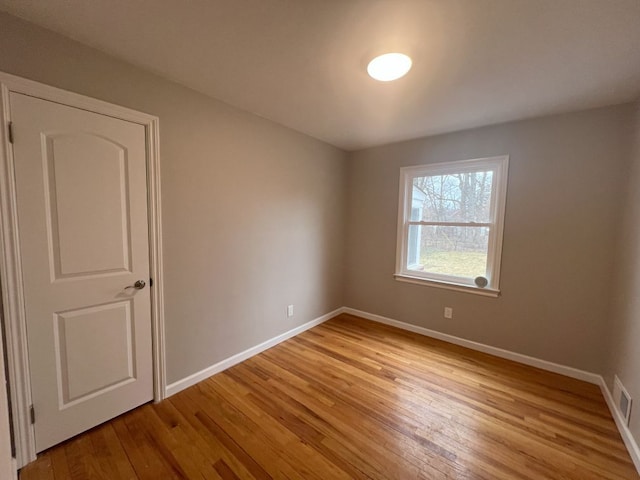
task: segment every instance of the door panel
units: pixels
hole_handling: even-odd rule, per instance
[[[141,125],[16,93],[10,93],[10,109],[15,135],[13,147],[14,153],[30,371],[35,416],[36,450],[40,451],[150,400],[153,396],[150,300],[149,288],[125,288],[140,280],[148,281],[149,273],[145,129]]]
[[[78,275],[94,275],[104,273],[130,271],[130,248],[128,207],[127,163],[127,149],[101,137],[82,133],[45,136],[46,147],[44,163],[48,204],[47,208],[51,254],[55,279],[72,278]],[[96,205],[100,207],[100,215],[95,214]]]
[[[55,314],[54,327],[55,346],[58,368],[58,381],[59,405],[61,409],[92,398],[108,389],[113,389],[135,379],[133,359],[135,355],[132,339],[132,330],[130,300],[105,305],[79,309]],[[101,342],[87,342],[86,338],[99,337]]]

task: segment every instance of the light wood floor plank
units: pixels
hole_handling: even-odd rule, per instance
[[[21,470],[21,480],[109,479],[225,479],[233,480],[304,479],[494,479],[640,480],[597,386],[345,314],[291,339],[155,405],[146,405],[40,454],[38,460]]]

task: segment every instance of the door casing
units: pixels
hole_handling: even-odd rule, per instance
[[[161,401],[165,396],[166,379],[164,333],[164,312],[160,178],[159,139],[159,121],[157,117],[5,73],[0,72],[0,116],[2,123],[0,135],[0,278],[6,331],[8,366],[16,445],[16,459],[18,469],[36,459],[35,432],[30,418],[31,392],[26,330],[26,321],[17,212],[17,203],[12,144],[9,140],[10,111],[9,104],[9,92],[15,92],[90,111],[139,124],[145,127],[149,232],[150,275],[154,282],[151,291],[151,307],[154,395],[154,402]]]

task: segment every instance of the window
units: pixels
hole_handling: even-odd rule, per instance
[[[400,280],[469,291],[495,296],[499,293],[499,277],[508,167],[508,156],[479,159],[402,168],[400,174],[400,190],[396,278]]]

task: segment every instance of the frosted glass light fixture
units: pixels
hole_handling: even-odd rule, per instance
[[[368,74],[374,79],[385,82],[395,80],[405,75],[411,69],[412,61],[410,57],[401,53],[388,53],[374,58],[368,65],[367,70]]]

